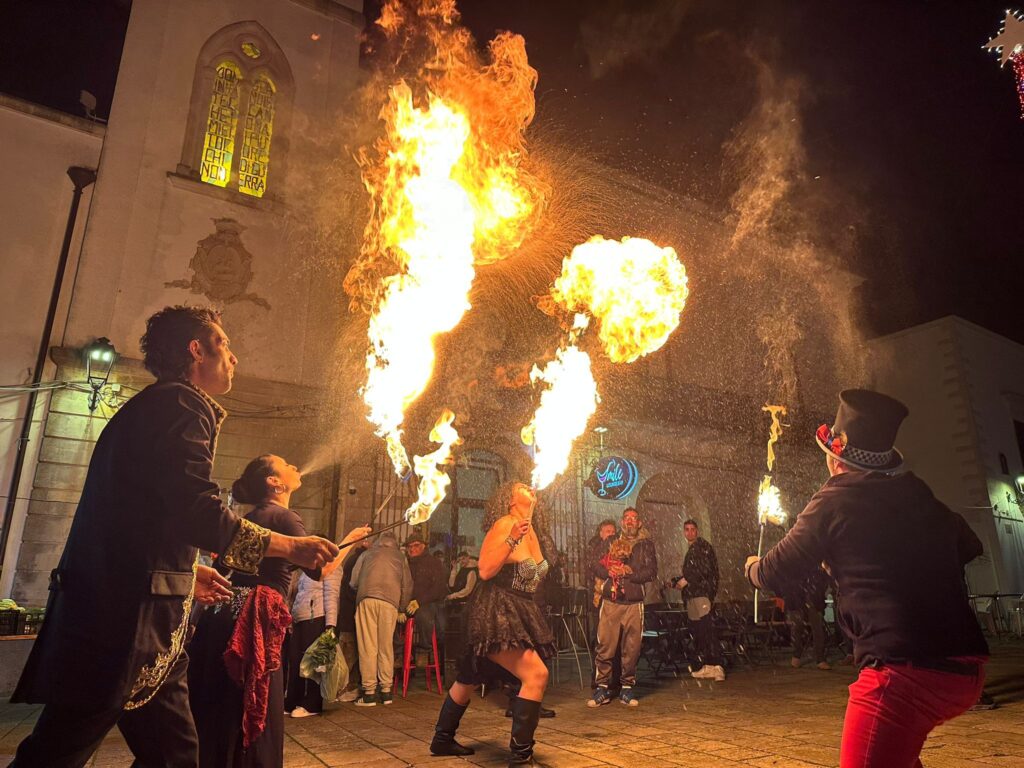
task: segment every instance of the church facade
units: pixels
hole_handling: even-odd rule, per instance
[[[217,479],[227,486],[251,457],[270,450],[291,457],[304,448],[309,416],[304,412],[322,372],[322,349],[331,346],[322,317],[340,304],[339,291],[310,272],[288,242],[287,216],[311,181],[295,161],[304,140],[328,129],[360,78],[359,39],[363,24],[361,0],[135,0],[132,6],[111,113],[107,124],[60,113],[5,96],[0,102],[5,210],[12,227],[4,236],[3,257],[13,299],[3,310],[3,382],[29,382],[74,190],[66,169],[76,167],[95,170],[95,182],[85,187],[71,231],[68,266],[62,285],[45,382],[83,382],[86,372],[81,350],[98,338],[110,339],[119,356],[100,401],[90,410],[87,395],[73,387],[40,393],[13,515],[6,522],[1,592],[29,605],[45,603],[48,574],[59,558],[96,437],[118,404],[152,380],[140,365],[138,342],[148,315],[168,304],[207,304],[219,307],[240,361],[236,389],[224,402],[233,415],[218,448]],[[0,434],[4,488],[9,487],[26,397],[6,397]],[[314,481],[297,503],[311,528],[326,533],[331,494]]]

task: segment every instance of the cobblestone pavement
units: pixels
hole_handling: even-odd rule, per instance
[[[641,706],[629,710],[616,702],[595,711],[585,707],[585,696],[572,681],[553,687],[545,703],[557,709],[557,718],[543,721],[537,735],[537,759],[554,768],[681,766],[720,768],[743,766],[798,768],[836,766],[847,686],[855,676],[848,666],[825,672],[812,668],[794,669],[778,664],[735,670],[723,684],[668,678],[639,687]],[[464,768],[505,765],[510,720],[503,716],[506,699],[498,694],[475,699],[460,728],[460,738],[478,751],[470,760],[430,757],[427,749],[440,699],[436,694],[423,692],[422,681],[414,681],[408,697],[386,707],[357,708],[349,704],[335,704],[324,716],[287,721],[286,766],[297,768],[325,766]],[[969,713],[934,731],[922,757],[925,768],[959,768],[963,766],[1024,766],[1024,644],[999,646],[989,667],[989,688],[1001,707],[991,711]],[[28,732],[39,708],[6,704],[0,705],[0,765],[6,766],[18,741]],[[90,765],[96,768],[131,765],[130,755],[117,732],[108,737]]]

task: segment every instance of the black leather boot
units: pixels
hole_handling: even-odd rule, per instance
[[[458,743],[455,739],[456,732],[462,717],[468,706],[460,706],[452,699],[450,695],[446,695],[435,728],[435,734],[430,745],[431,754],[437,756],[465,756],[474,754],[474,750]]]
[[[537,765],[533,758],[534,736],[538,723],[542,703],[521,698],[517,696],[511,701],[512,721],[509,768],[513,768],[517,766],[532,766]]]

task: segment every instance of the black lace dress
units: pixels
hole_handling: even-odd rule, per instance
[[[468,601],[466,629],[466,649],[459,665],[458,681],[467,684],[478,684],[491,676],[493,665],[486,662],[486,655],[510,649],[532,649],[545,659],[555,655],[555,639],[545,615],[535,598],[537,592],[550,567],[546,559],[538,563],[531,557],[517,563],[507,562],[492,579],[480,582]]]

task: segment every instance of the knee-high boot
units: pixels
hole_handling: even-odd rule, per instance
[[[439,714],[435,729],[435,734],[430,745],[430,751],[432,755],[465,756],[474,754],[474,750],[458,743],[455,739],[456,732],[462,717],[468,706],[460,706],[453,700],[449,693],[446,697]]]
[[[542,703],[521,698],[517,696],[512,700],[511,707],[513,721],[510,742],[510,759],[508,764],[510,768],[517,766],[532,766],[537,765],[533,758],[534,737],[538,722]]]

